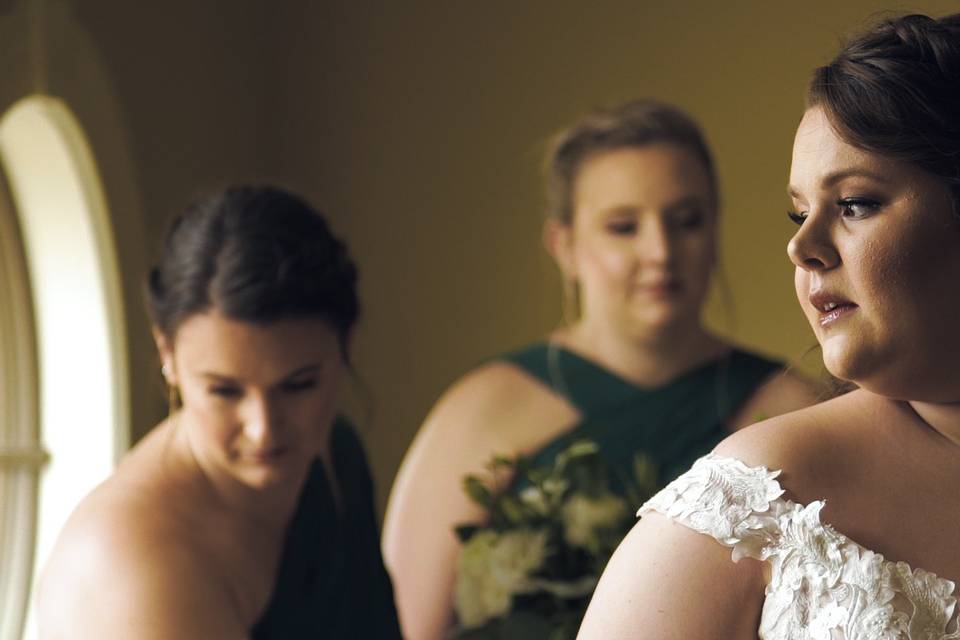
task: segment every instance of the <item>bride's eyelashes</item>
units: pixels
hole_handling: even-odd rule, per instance
[[[875,199],[862,197],[851,197],[838,199],[835,204],[839,209],[841,216],[849,220],[861,220],[871,215],[881,208],[882,203]],[[802,225],[807,217],[807,212],[800,212],[792,210],[787,210],[787,217],[797,225]]]
[[[807,216],[806,212],[801,213],[793,210],[789,210],[786,212],[789,219],[799,226],[802,225]]]
[[[852,197],[850,198],[842,198],[835,203],[841,210],[841,214],[844,218],[856,220],[862,219],[870,215],[880,208],[881,203],[873,199],[861,197]]]

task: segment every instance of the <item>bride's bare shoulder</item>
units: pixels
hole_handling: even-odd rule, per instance
[[[888,403],[862,391],[853,391],[830,400],[760,422],[736,432],[718,445],[714,453],[738,459],[750,466],[761,466],[782,471],[781,482],[792,498],[802,503],[821,498],[836,486],[835,480],[844,473],[844,467],[870,444],[864,433],[867,426],[877,419],[877,414],[889,410]]]

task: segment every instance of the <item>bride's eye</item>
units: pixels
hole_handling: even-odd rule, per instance
[[[792,221],[799,226],[803,224],[807,216],[806,212],[800,212],[789,210],[787,213],[788,218]]]
[[[844,198],[837,201],[836,205],[841,208],[841,216],[848,219],[857,220],[862,219],[874,213],[881,205],[878,201],[867,198],[859,197],[852,197],[850,198]]]

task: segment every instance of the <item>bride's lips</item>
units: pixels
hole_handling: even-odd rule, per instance
[[[821,327],[825,327],[845,317],[854,312],[858,309],[858,305],[839,294],[827,291],[820,290],[813,293],[809,296],[809,303],[819,312],[818,321]]]

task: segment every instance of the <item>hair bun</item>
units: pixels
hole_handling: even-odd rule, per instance
[[[823,107],[840,137],[853,146],[911,163],[944,180],[953,193],[955,213],[960,216],[960,71],[960,14],[935,19],[922,15],[914,14],[881,22],[872,29],[851,39],[831,62],[814,72],[808,94],[808,105]]]
[[[167,235],[160,264],[150,271],[147,281],[147,299],[154,324],[168,336],[173,336],[181,323],[189,316],[213,308],[236,320],[265,323],[293,316],[317,316],[329,322],[343,339],[359,317],[359,303],[356,290],[357,270],[343,242],[332,234],[324,218],[299,197],[274,187],[237,186],[215,193],[192,204],[173,222]]]

